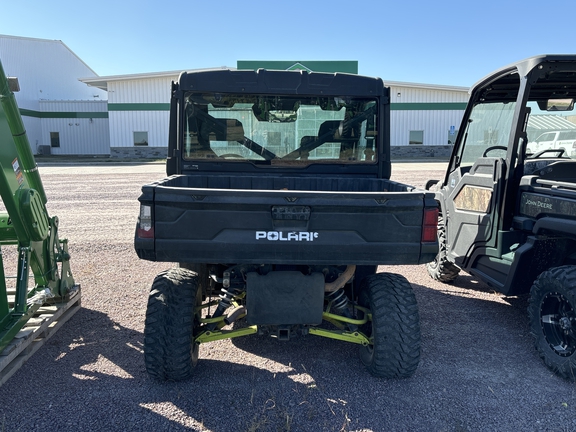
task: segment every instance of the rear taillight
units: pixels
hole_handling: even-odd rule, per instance
[[[438,208],[425,208],[424,210],[422,232],[422,242],[424,243],[433,242],[437,241],[437,235],[438,213]]]
[[[138,220],[137,233],[138,237],[143,238],[154,238],[154,232],[152,216],[152,211],[151,206],[147,205],[141,205],[140,210],[140,215]]]

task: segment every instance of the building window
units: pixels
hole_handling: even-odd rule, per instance
[[[50,144],[52,148],[59,147],[60,147],[60,143],[59,132],[50,132]]]
[[[147,146],[148,144],[148,132],[146,131],[136,131],[132,134],[134,134],[134,146]]]
[[[423,143],[423,139],[424,131],[420,130],[421,131],[410,131],[409,134],[409,144],[415,144],[422,145]]]

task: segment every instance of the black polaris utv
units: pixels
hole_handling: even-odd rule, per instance
[[[158,379],[183,379],[190,375],[197,361],[199,344],[221,339],[257,334],[288,340],[299,335],[316,335],[359,344],[361,359],[372,374],[382,377],[406,377],[414,374],[420,358],[420,333],[417,304],[410,283],[400,275],[376,273],[379,264],[414,264],[430,262],[437,254],[437,207],[433,193],[390,181],[389,132],[389,91],[379,79],[353,75],[260,70],[256,71],[219,70],[182,74],[172,88],[170,136],[167,166],[168,178],[143,187],[135,243],[137,253],[142,259],[179,263],[178,267],[159,274],[151,289],[145,326],[145,360],[148,373]],[[233,325],[243,320],[247,325]]]

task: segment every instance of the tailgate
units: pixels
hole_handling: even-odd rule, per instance
[[[325,264],[415,264],[432,260],[437,252],[437,243],[421,243],[423,211],[425,205],[436,207],[433,195],[422,191],[400,192],[329,192],[281,190],[250,190],[166,187],[157,184],[153,188],[154,242],[136,243],[136,248],[142,258],[160,261],[214,263]],[[139,200],[146,205],[146,196],[152,199],[149,189]],[[139,249],[154,247],[154,254],[142,253]]]

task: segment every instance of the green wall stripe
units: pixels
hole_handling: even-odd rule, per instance
[[[462,110],[462,111],[466,109],[467,103],[459,103],[456,102],[452,103],[391,103],[390,108],[392,110],[402,110],[409,111],[426,110],[424,111],[433,110]]]
[[[467,103],[392,103],[390,106],[392,111],[420,111],[443,110],[456,110],[463,111],[466,107]],[[20,115],[37,118],[109,118],[109,112],[53,112],[55,111],[43,112],[26,109],[20,109]],[[170,103],[114,103],[108,105],[108,111],[169,111],[170,107]]]
[[[108,118],[108,112],[43,112],[32,110],[24,109],[20,109],[21,116],[25,116],[37,118]]]
[[[170,107],[170,103],[108,103],[108,111],[169,111]]]

